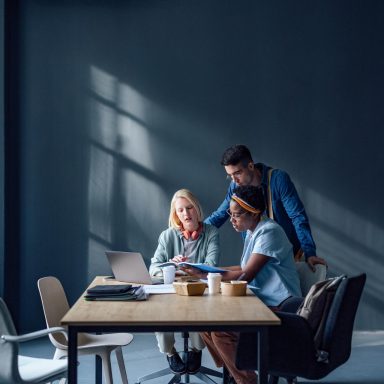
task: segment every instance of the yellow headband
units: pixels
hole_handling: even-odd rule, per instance
[[[236,194],[233,194],[231,198],[233,200],[237,203],[244,209],[249,212],[257,214],[261,213],[261,211],[253,207],[245,201],[237,196]]]

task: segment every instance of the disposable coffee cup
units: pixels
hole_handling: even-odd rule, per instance
[[[208,273],[207,277],[208,283],[208,291],[210,295],[218,294],[220,291],[220,287],[221,279],[222,277],[220,273]]]
[[[176,270],[174,266],[167,266],[163,268],[162,267],[163,272],[163,276],[164,284],[171,284],[174,282],[175,278],[175,272]]]

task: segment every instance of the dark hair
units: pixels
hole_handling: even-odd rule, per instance
[[[243,166],[247,165],[251,162],[253,162],[253,160],[250,152],[248,148],[244,145],[236,145],[230,147],[226,149],[222,156],[221,165],[225,166],[230,165],[236,165],[240,163],[241,162]]]
[[[246,186],[239,186],[235,188],[234,193],[240,198],[256,209],[260,210],[261,212],[265,212],[266,206],[263,190],[261,186],[256,186],[248,185]]]

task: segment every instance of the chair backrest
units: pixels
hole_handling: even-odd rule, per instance
[[[299,275],[301,291],[302,291],[302,296],[305,297],[309,291],[313,284],[325,280],[327,276],[327,267],[321,264],[317,264],[314,266],[315,270],[314,272],[310,269],[306,262],[296,262],[295,264],[297,271]]]
[[[50,276],[41,278],[38,281],[38,287],[43,308],[47,327],[54,327],[61,326],[60,321],[70,308],[68,302],[65,292],[61,283],[57,278]],[[64,349],[67,345],[67,341],[64,335],[59,333],[49,335],[51,341],[56,348]]]
[[[334,299],[333,304],[329,312],[326,326],[324,332],[325,343],[329,353],[329,363],[331,367],[336,367],[342,364],[348,360],[350,356],[354,322],[358,306],[366,280],[366,274],[362,274],[344,280],[340,285]]]
[[[10,342],[6,342],[0,339],[0,382],[9,383],[21,381],[19,374],[18,367],[18,343]],[[5,303],[1,297],[0,299],[0,335],[10,335],[14,336],[17,334],[15,329],[14,324],[8,309]]]

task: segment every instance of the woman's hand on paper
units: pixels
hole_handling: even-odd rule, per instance
[[[170,261],[175,262],[173,263],[178,263],[186,261],[188,258],[182,255],[176,255],[178,256],[174,256]]]

